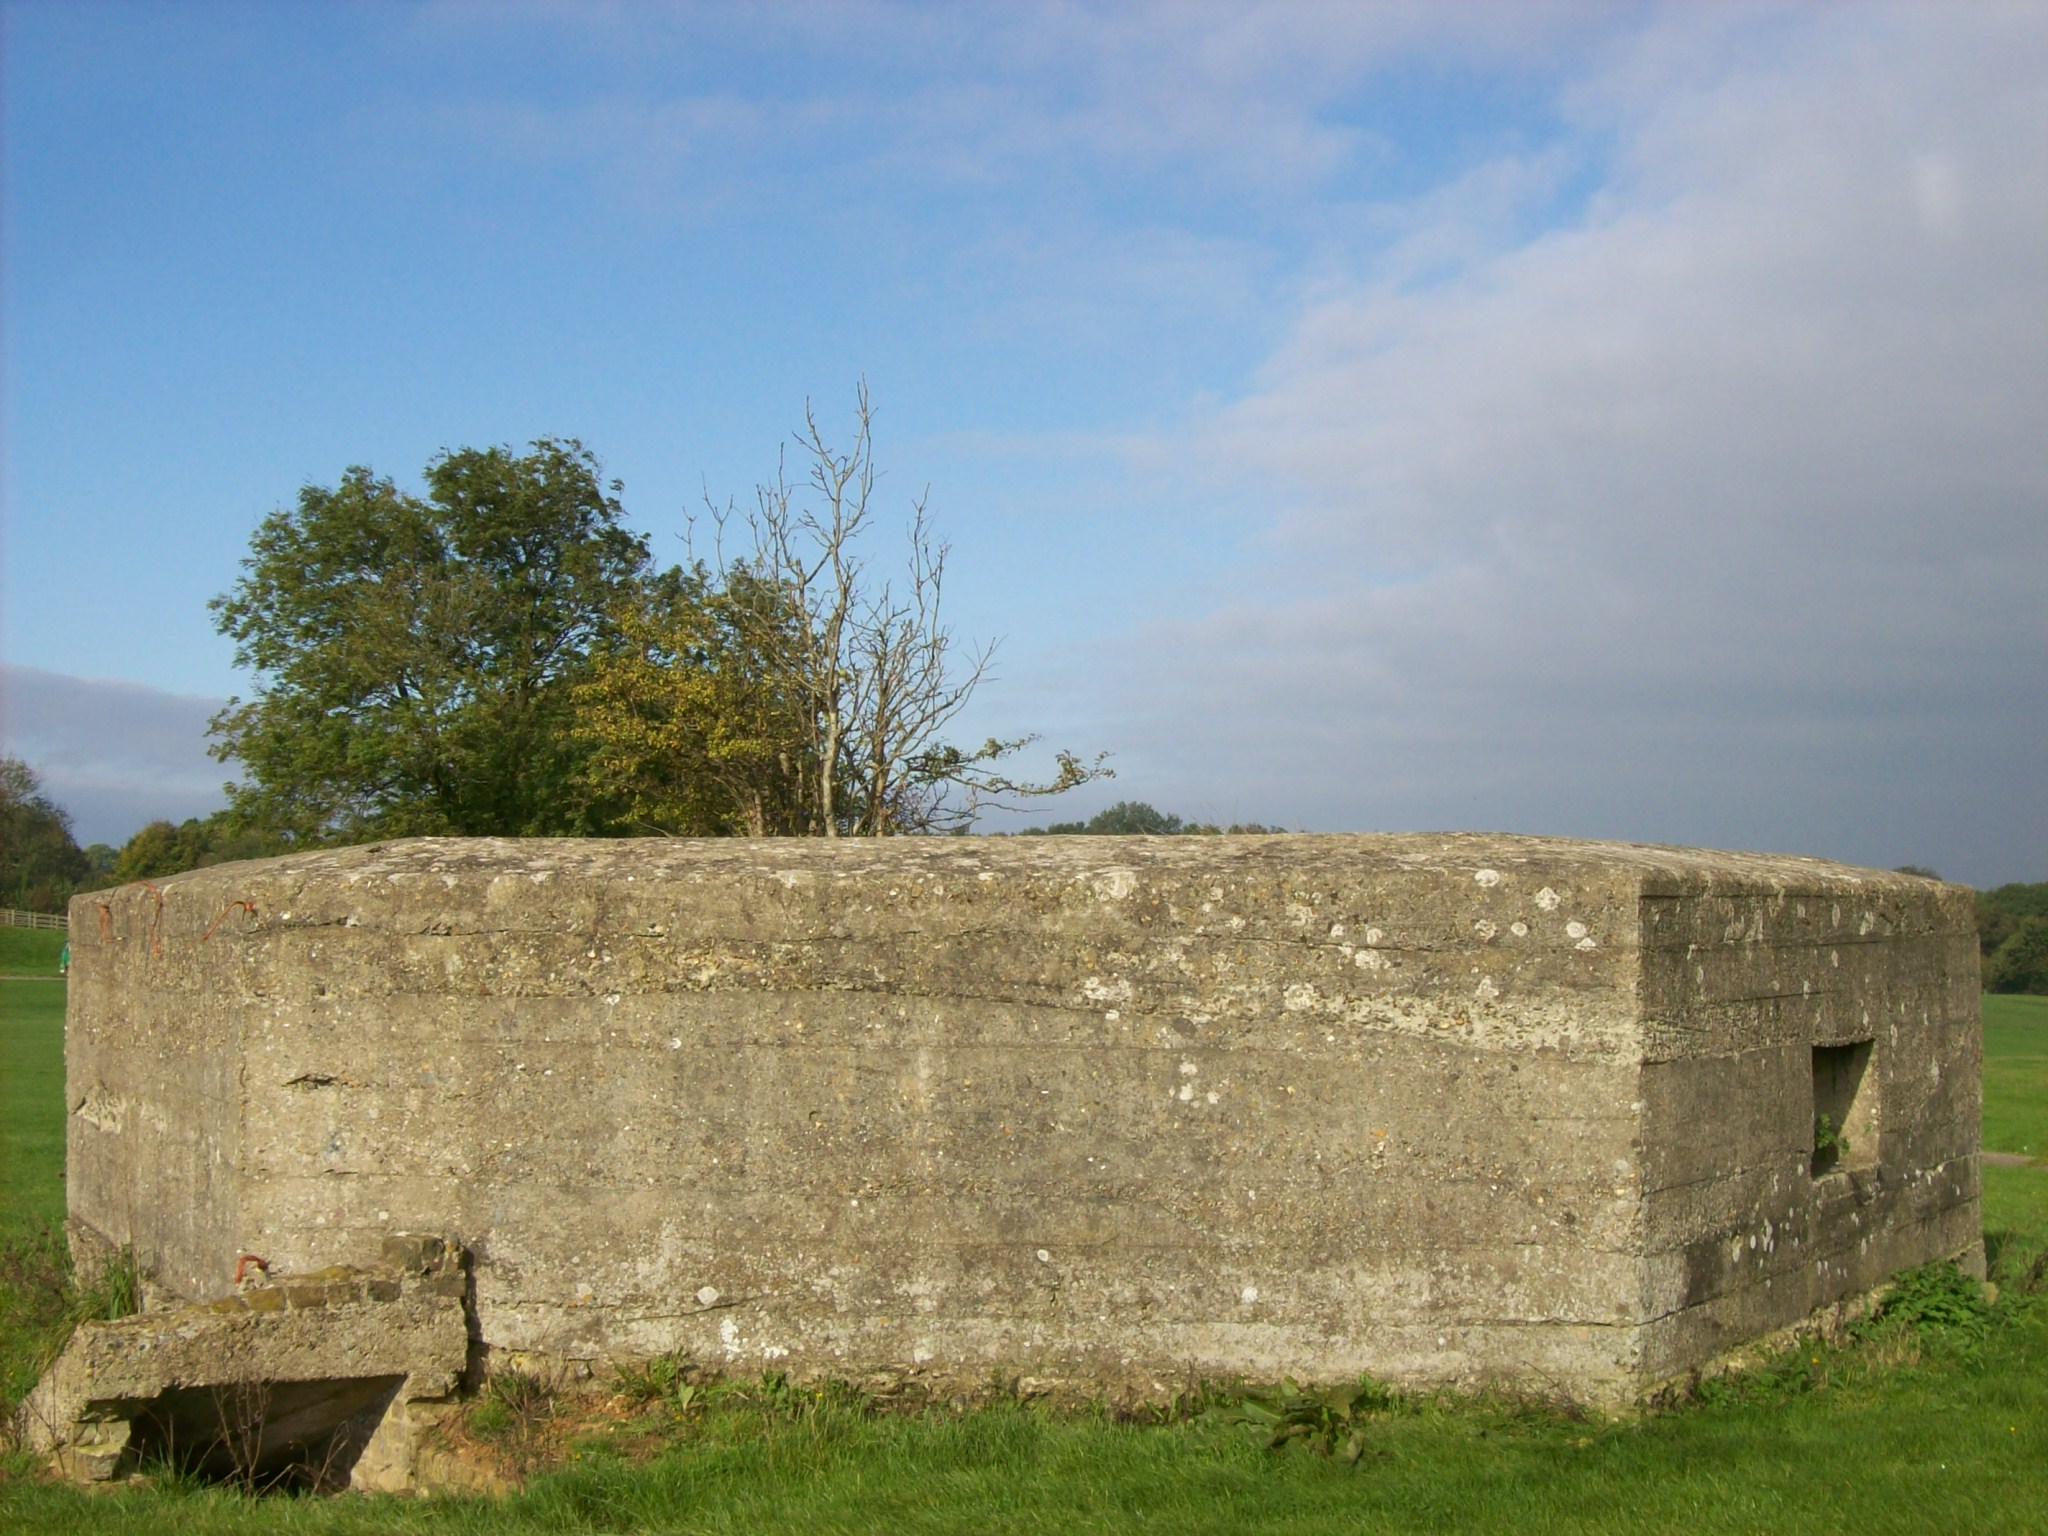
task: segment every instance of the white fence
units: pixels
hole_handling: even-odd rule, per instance
[[[64,914],[42,913],[0,908],[0,926],[50,930],[68,931],[68,920]]]

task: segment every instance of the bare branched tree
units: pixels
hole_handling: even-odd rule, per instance
[[[864,379],[857,388],[854,440],[844,453],[831,445],[807,401],[803,428],[792,441],[808,472],[800,484],[791,484],[785,449],[773,480],[758,487],[750,510],[708,503],[720,568],[775,598],[736,610],[753,616],[748,641],[804,721],[817,832],[829,836],[949,830],[969,824],[984,805],[1059,793],[1111,773],[1100,754],[1090,762],[1062,750],[1053,777],[1039,782],[1009,776],[998,766],[1038,738],[989,739],[972,752],[946,743],[942,733],[991,673],[996,644],[958,645],[942,613],[949,546],[935,537],[925,493],[911,502],[907,564],[898,578],[873,582],[861,544],[871,525],[878,476],[873,455],[871,402]],[[742,538],[746,548],[728,560],[727,541]]]

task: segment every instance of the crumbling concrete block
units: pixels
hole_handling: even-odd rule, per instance
[[[413,1487],[418,1431],[461,1386],[469,1348],[461,1252],[443,1239],[386,1239],[382,1264],[368,1271],[332,1266],[308,1275],[274,1277],[254,1267],[243,1284],[209,1301],[82,1324],[16,1415],[23,1442],[76,1482],[122,1478],[155,1457],[255,1488],[294,1478],[313,1484],[394,1491]]]
[[[1515,1384],[1598,1399],[1626,1398],[1917,1263],[1978,1243],[1978,963],[1969,892],[1912,877],[1796,859],[1528,838],[1459,836],[821,841],[409,841],[216,868],[75,900],[68,1042],[70,1212],[194,1302],[223,1294],[235,1254],[254,1249],[298,1273],[368,1261],[397,1229],[452,1231],[475,1255],[475,1325],[489,1349],[583,1361],[677,1351],[728,1369],[982,1385],[1002,1374],[1093,1392],[1149,1394],[1209,1376]]]

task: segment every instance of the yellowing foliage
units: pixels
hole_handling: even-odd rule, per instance
[[[798,709],[763,666],[760,650],[746,640],[759,624],[789,622],[770,587],[734,574],[714,590],[702,569],[679,574],[628,613],[616,615],[617,643],[596,654],[573,696],[574,727],[587,752],[579,786],[606,819],[624,830],[674,835],[800,835],[812,832],[814,765],[801,745],[807,736]]]

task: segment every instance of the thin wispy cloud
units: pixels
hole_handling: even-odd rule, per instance
[[[439,126],[474,149],[513,161],[584,163],[608,186],[740,188],[763,162],[800,181],[997,189],[1037,201],[1071,191],[1077,178],[1163,195],[1249,200],[1280,208],[1312,194],[1358,195],[1389,156],[1385,136],[1368,126],[1380,72],[1410,65],[1432,72],[1532,67],[1609,22],[1622,8],[1583,5],[901,5],[798,6],[753,14],[741,29],[729,13],[698,6],[428,7],[415,29],[439,47],[503,56],[547,48],[601,63],[600,85],[536,96],[469,73],[435,109]]]

